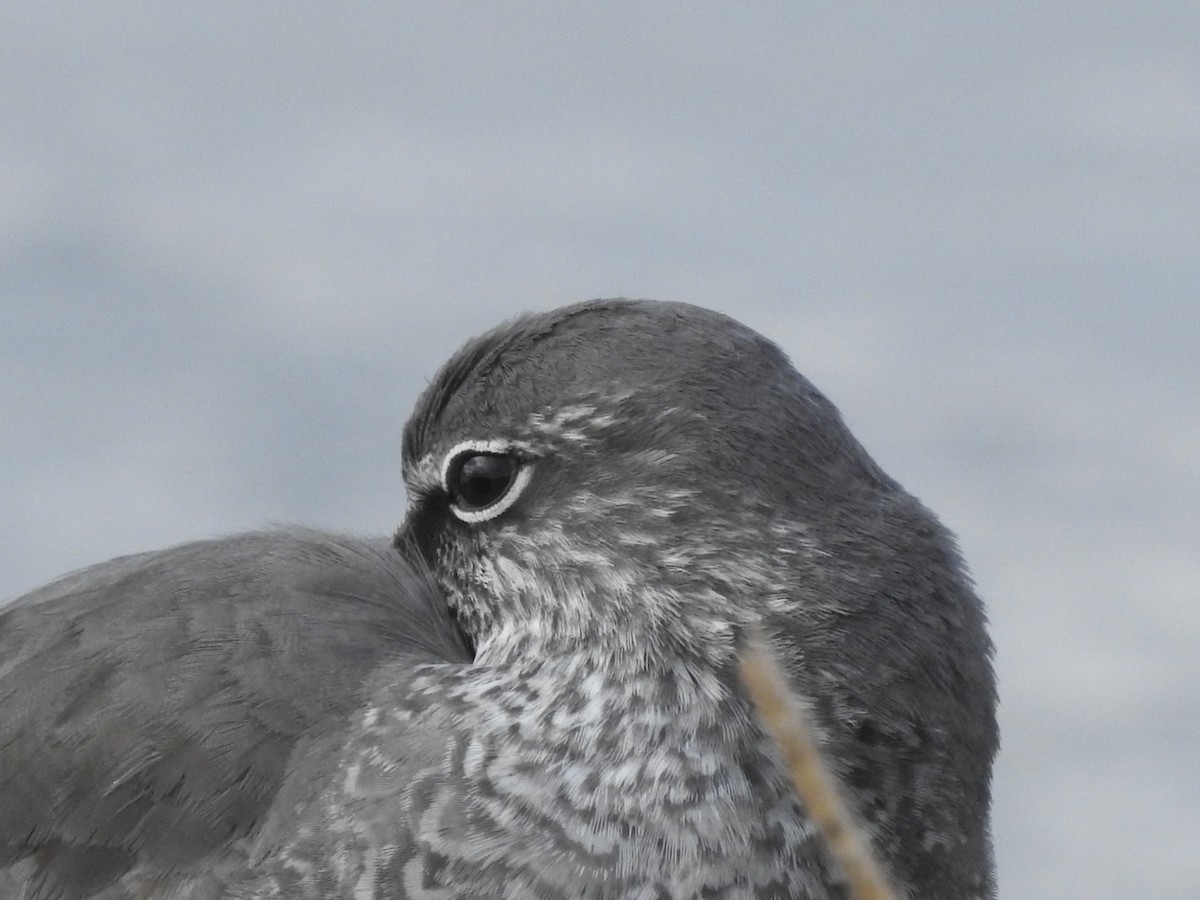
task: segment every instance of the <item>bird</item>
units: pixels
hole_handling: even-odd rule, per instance
[[[845,899],[848,891],[736,674],[748,632],[766,636],[858,818],[903,895],[924,900],[987,900],[996,892],[989,819],[997,695],[986,616],[951,532],[870,458],[835,408],[768,338],[717,311],[675,302],[606,298],[523,315],[466,342],[427,384],[403,430],[401,462],[408,498],[403,522],[391,539],[362,539],[293,528],[205,541],[112,561],[57,581],[0,609],[0,889],[18,898],[231,900],[756,898]]]

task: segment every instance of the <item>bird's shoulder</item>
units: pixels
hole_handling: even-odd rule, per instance
[[[0,868],[0,884],[27,882],[34,896],[88,897],[131,872],[150,877],[213,865],[258,830],[293,772],[319,766],[330,752],[326,735],[339,734],[360,704],[370,671],[390,660],[396,679],[419,661],[467,659],[449,616],[412,567],[384,541],[356,539],[298,528],[233,536],[115,560],[69,575],[0,609]]]

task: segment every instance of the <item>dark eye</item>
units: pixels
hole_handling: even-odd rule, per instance
[[[445,486],[451,502],[451,509],[459,518],[469,522],[479,522],[495,517],[512,505],[528,480],[528,470],[523,467],[521,460],[511,453],[466,449],[453,456],[446,467]]]
[[[451,468],[448,478],[448,487],[455,502],[464,509],[478,510],[491,505],[503,497],[513,482],[518,469],[518,463],[512,456],[493,454],[467,454]]]

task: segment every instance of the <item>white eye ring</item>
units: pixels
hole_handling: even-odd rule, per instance
[[[447,496],[451,498],[450,510],[460,520],[469,524],[476,524],[496,518],[509,509],[523,493],[532,476],[532,465],[526,460],[519,461],[516,472],[503,494],[494,501],[482,507],[473,509],[465,508],[452,501],[456,493],[449,484],[452,468],[462,457],[471,455],[513,456],[513,444],[494,440],[475,440],[463,442],[453,447],[444,457],[441,473],[441,482]]]

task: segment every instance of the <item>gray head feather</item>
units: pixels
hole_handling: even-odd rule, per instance
[[[764,620],[790,664],[797,686],[815,705],[833,753],[900,880],[921,897],[987,896],[993,885],[987,825],[991,760],[996,746],[995,693],[983,613],[964,573],[951,537],[931,513],[882,472],[845,427],[837,411],[768,340],[721,314],[681,304],[618,300],[593,302],[516,320],[467,344],[444,368],[420,400],[405,433],[404,463],[411,499],[408,525],[484,661],[587,652],[608,667],[641,667],[648,654],[669,672],[678,661],[721,669],[732,656],[739,625]],[[512,450],[533,473],[517,500],[493,521],[464,523],[455,515],[440,476],[445,455],[467,441]]]

